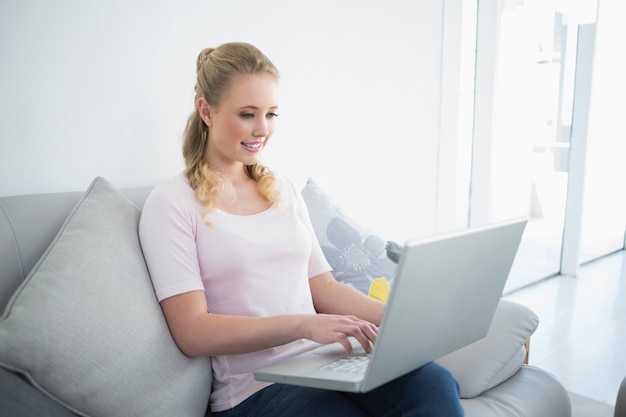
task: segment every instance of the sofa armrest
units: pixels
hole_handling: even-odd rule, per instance
[[[512,376],[519,370],[527,357],[526,345],[537,327],[539,319],[533,311],[522,305],[505,299],[501,299],[486,337],[465,347],[440,358],[437,362],[449,369],[459,384],[462,398],[473,398],[485,391],[498,385]]]
[[[620,386],[617,397],[616,402],[615,408],[614,417],[626,417],[626,378],[624,378]]]

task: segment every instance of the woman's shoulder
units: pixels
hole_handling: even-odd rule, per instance
[[[183,204],[195,201],[195,194],[187,178],[182,171],[180,173],[162,182],[154,187],[147,199],[145,205],[149,206],[170,206],[176,204]]]
[[[155,186],[153,193],[180,193],[193,192],[188,179],[183,172],[180,172],[174,176],[169,178]]]

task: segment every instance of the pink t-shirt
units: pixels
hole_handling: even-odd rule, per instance
[[[331,270],[323,254],[313,231],[304,201],[293,184],[278,177],[280,202],[260,213],[246,216],[235,215],[219,210],[210,211],[205,217],[210,227],[201,218],[202,210],[186,177],[182,173],[155,188],[146,201],[142,213],[139,229],[142,247],[158,300],[194,290],[204,290],[210,313],[260,317],[284,314],[315,314],[308,282],[309,278]],[[222,411],[233,407],[268,384],[254,380],[252,372],[257,368],[316,346],[312,341],[300,340],[285,345],[248,354],[216,356],[212,358],[214,379],[210,402],[212,411]]]

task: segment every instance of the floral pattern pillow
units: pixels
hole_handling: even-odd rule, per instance
[[[333,274],[337,280],[353,287],[365,294],[384,300],[386,296],[380,296],[380,288],[388,288],[392,281],[397,265],[387,256],[387,248],[394,242],[388,242],[380,236],[374,233],[366,226],[352,218],[325,192],[310,178],[301,192],[308,209],[312,224],[321,247],[327,260],[333,269]]]

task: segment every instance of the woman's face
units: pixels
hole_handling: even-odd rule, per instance
[[[238,76],[224,95],[217,108],[209,105],[204,98],[199,98],[198,103],[201,116],[209,128],[209,140],[205,158],[214,170],[223,171],[259,162],[261,153],[273,133],[277,108],[277,82],[273,77],[266,75]]]

